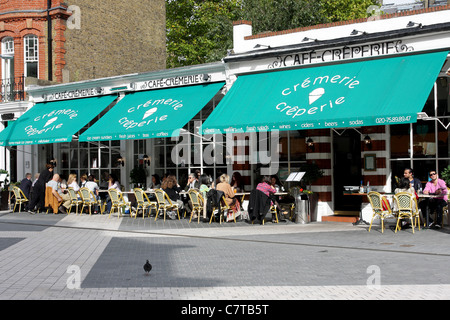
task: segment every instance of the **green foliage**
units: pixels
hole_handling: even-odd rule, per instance
[[[320,169],[318,165],[314,162],[310,163],[305,163],[300,165],[300,171],[305,173],[304,178],[303,176],[302,182],[309,186],[324,175],[324,171]]]
[[[240,9],[239,0],[212,0],[206,1],[184,0],[167,0],[166,5],[167,51],[168,53],[167,68],[171,68],[180,66],[200,64],[209,62],[218,61],[226,55],[226,49],[232,47],[232,22],[240,19],[239,11]]]
[[[444,180],[448,188],[449,186],[450,188],[450,165],[442,171],[440,175],[440,178]]]
[[[368,8],[373,5],[377,5],[379,1],[375,0],[319,0],[322,4],[322,14],[328,22],[333,22],[349,20],[369,17],[371,14],[367,12]]]
[[[146,183],[147,172],[141,165],[134,168],[130,171],[130,175],[131,183],[135,183],[144,184]]]
[[[332,22],[368,17],[367,9],[372,5],[377,4],[376,0],[254,0],[166,0],[167,58],[167,68],[186,66],[218,61],[227,55],[227,49],[232,49],[232,44],[233,33],[232,22],[242,19],[252,21],[253,30],[254,34],[270,31],[278,31]]]

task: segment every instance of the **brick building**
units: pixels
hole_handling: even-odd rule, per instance
[[[144,2],[135,0],[123,1],[76,0],[70,1],[48,0],[21,1],[17,0],[0,0],[0,112],[4,121],[17,118],[32,105],[27,102],[26,91],[27,86],[63,83],[155,70],[165,69],[166,54],[165,49],[165,4],[163,0]],[[14,149],[0,151],[0,167],[8,169],[15,159]],[[14,175],[15,169],[11,168],[11,174]],[[0,130],[7,123],[2,123]]]

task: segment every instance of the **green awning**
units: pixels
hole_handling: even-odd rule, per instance
[[[412,123],[417,121],[417,115],[423,108],[435,81],[446,59],[448,52],[436,52],[432,53],[403,55],[396,57],[328,65],[305,67],[300,69],[253,74],[239,76],[229,91],[201,127],[201,134],[268,131],[275,130],[292,130],[330,128],[341,128],[393,124]]]
[[[159,137],[169,137],[178,136],[181,130],[214,96],[223,87],[224,82],[202,85],[197,85],[164,89],[139,92],[128,94],[121,100],[106,114],[94,125],[80,136],[80,141],[122,140],[125,139],[143,139]]]
[[[72,136],[80,130],[117,98],[117,96],[108,96],[94,97],[78,99],[38,103],[31,108],[18,119],[10,124],[7,128],[0,132],[0,146],[10,146],[40,144],[63,142],[68,142],[72,141]]]

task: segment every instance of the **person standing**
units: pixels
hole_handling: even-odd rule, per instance
[[[47,164],[45,169],[41,172],[38,179],[35,183],[33,187],[33,196],[28,206],[28,211],[31,215],[36,213],[35,208],[37,207],[38,210],[45,211],[45,195],[46,183],[52,179],[54,166],[51,164]]]
[[[448,197],[448,193],[446,184],[444,180],[438,178],[437,170],[432,170],[428,173],[431,180],[427,183],[423,192],[425,194],[433,195],[436,197],[429,198],[427,204],[429,212],[436,210],[436,221],[432,221],[428,227],[435,228],[441,228],[443,209],[447,205]]]
[[[27,199],[30,200],[30,193],[32,184],[31,177],[32,177],[31,173],[27,173],[26,176],[21,182],[19,186],[19,187],[22,191]]]

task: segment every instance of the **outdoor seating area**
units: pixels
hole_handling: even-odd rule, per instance
[[[380,220],[381,230],[382,234],[387,229],[385,228],[386,220],[390,219],[393,223],[392,226],[395,233],[402,229],[407,229],[411,228],[411,232],[414,234],[416,230],[421,230],[421,227],[427,227],[430,216],[437,215],[437,210],[431,211],[429,210],[427,205],[423,205],[424,201],[434,198],[436,196],[420,193],[416,195],[408,192],[388,193],[380,193],[375,191],[371,191],[367,193],[367,195],[373,214],[368,231],[370,232],[373,226],[374,220]],[[449,225],[448,215],[448,204],[443,208],[442,225],[444,224],[444,219],[445,217]]]
[[[202,215],[208,217],[202,221],[211,225],[214,221],[220,224],[225,223],[250,222],[254,224],[256,220],[252,219],[241,204],[238,209],[233,209],[227,202],[223,192],[213,189],[205,198],[198,189],[191,189],[179,193],[188,202],[191,208],[190,213],[176,202],[172,201],[163,189],[149,189],[135,188],[129,191],[120,191],[116,189],[99,190],[99,194],[107,194],[107,197],[96,196],[92,191],[84,186],[77,191],[70,187],[66,189],[70,198],[70,206],[64,214],[86,215],[91,216],[96,214],[101,215],[116,216],[120,218],[128,217],[133,219],[142,218],[151,218],[155,222],[159,221],[188,219],[189,223],[196,222],[200,224]],[[25,212],[25,205],[29,201],[18,187],[13,187],[9,205],[12,212]],[[49,186],[46,193],[45,214],[61,214],[57,207],[62,205],[52,196],[51,188]],[[277,223],[284,220],[285,216],[279,218],[273,204],[268,209],[260,213],[260,224],[264,225],[266,220],[272,219],[272,222]],[[252,194],[248,192],[240,192],[235,194],[240,203],[244,202]],[[289,217],[293,216],[292,210],[296,207],[292,203]],[[174,213],[174,218],[170,218],[169,213]],[[217,196],[217,201],[211,200]],[[108,201],[111,203],[108,211]]]

